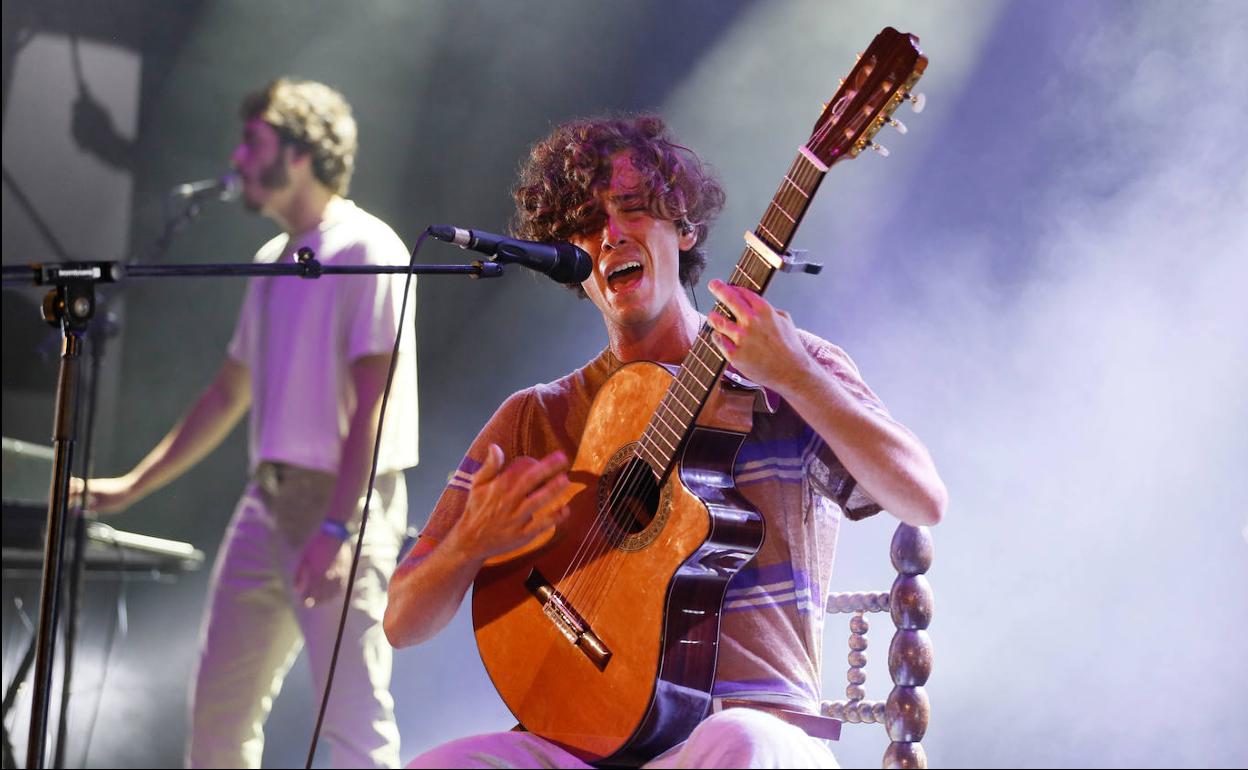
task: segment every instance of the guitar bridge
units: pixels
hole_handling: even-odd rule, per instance
[[[611,657],[612,653],[559,592],[536,569],[532,569],[525,581],[525,585],[541,604],[543,612],[561,634],[572,644],[582,651],[599,670],[604,670]]]

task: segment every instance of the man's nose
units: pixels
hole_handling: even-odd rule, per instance
[[[627,241],[622,230],[614,217],[608,217],[606,222],[603,227],[602,236],[602,248],[607,250],[615,248]]]

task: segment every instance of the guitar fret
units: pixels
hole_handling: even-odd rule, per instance
[[[686,386],[680,379],[681,378],[676,378],[675,381],[686,393],[694,398],[695,403],[698,399],[697,395]],[[693,417],[693,412],[694,411],[690,410],[690,416]],[[683,406],[689,407],[681,402]]]
[[[748,272],[744,270],[739,265],[734,268],[734,274],[738,273],[751,283],[756,291],[761,290],[761,286]]]
[[[769,266],[764,256],[755,251],[753,248],[747,248],[746,255],[742,261],[745,265],[742,271],[753,278],[752,267],[750,263],[752,261],[754,266],[761,264],[765,266]]]
[[[771,230],[767,228],[760,222],[759,228],[762,230],[769,236],[773,242],[773,244],[778,245],[784,242],[774,234]]]
[[[754,260],[754,267],[761,268],[763,274],[756,278],[750,265],[746,266],[743,272],[747,274],[758,290],[761,294],[763,283],[772,268],[765,258],[751,248],[747,250],[748,256]]]
[[[660,408],[665,409],[676,420],[677,424],[682,426],[682,430],[688,427],[687,422],[679,417],[672,409],[668,403],[668,399],[665,399],[660,402]]]
[[[777,224],[774,220],[774,217],[770,217],[766,215],[760,219],[758,230],[764,232],[771,232],[771,228]]]
[[[668,429],[675,429],[678,433],[688,426],[683,425],[681,421],[677,419],[675,426],[668,422],[666,418],[664,418],[661,412],[656,412],[656,416],[661,422],[664,427]],[[662,402],[660,402],[660,406],[663,406]]]
[[[646,444],[643,435],[643,440],[639,442],[639,449],[646,454],[648,458],[648,464],[656,471],[656,475],[660,474],[666,465],[665,461],[656,457],[649,447]]]
[[[694,410],[696,411],[697,407],[696,405],[701,403],[709,387],[693,376],[691,371],[683,368],[675,381],[680,382],[693,399],[695,403]],[[692,380],[692,383],[688,382],[686,377]]]
[[[668,400],[681,406],[685,410],[686,414],[682,421],[687,421],[692,419],[693,413],[689,408],[689,407],[682,402],[677,394],[673,391],[669,391],[670,398]]]
[[[792,216],[777,202],[773,199],[771,206],[777,210],[787,218],[792,223],[796,224],[796,219]]]
[[[792,193],[791,187],[783,185],[777,192],[775,199],[783,204],[786,210],[792,208],[800,210],[807,202],[805,198],[800,198]]]
[[[651,431],[648,430],[643,433],[639,443],[651,458],[661,460],[663,456],[659,451],[659,447],[655,442]]]
[[[711,353],[715,368],[718,367],[724,360],[720,354],[718,348],[714,346],[710,339],[709,334],[699,336],[695,341],[694,345],[695,349],[700,344],[704,350]],[[700,354],[698,360],[701,362]]]
[[[774,268],[768,263],[760,258],[754,265],[756,280],[760,287],[759,291],[762,292],[762,288],[774,272]]]
[[[669,451],[674,452],[676,448],[676,444],[670,439],[664,435],[662,431],[657,429],[650,435],[657,435],[662,442],[668,447]]]
[[[707,371],[714,373],[717,377],[719,368],[723,365],[724,360],[719,354],[718,350],[707,340],[699,338],[699,340],[695,343],[695,347],[700,344],[703,350],[709,351],[712,355],[713,365],[709,365],[702,361],[700,354],[695,356],[701,365],[707,368]]]
[[[713,378],[716,374],[714,369],[701,360],[701,359],[696,353],[691,357],[700,364]],[[698,342],[702,342],[702,338],[698,338]],[[696,348],[696,342],[695,344],[695,350]]]
[[[692,368],[688,368],[685,373],[690,378],[696,383],[697,387],[705,391],[709,391],[714,383],[714,379],[713,372],[710,381],[704,382]]]
[[[810,196],[797,182],[793,180],[790,176],[786,175],[783,179],[787,182],[801,194],[805,199],[809,200]]]

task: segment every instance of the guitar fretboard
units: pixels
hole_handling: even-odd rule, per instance
[[[725,366],[725,358],[711,340],[712,331],[709,324],[704,324],[672,383],[639,441],[638,456],[648,464],[658,480],[664,479],[672,467],[678,452]],[[727,282],[762,295],[778,267],[773,256],[786,251],[827,169],[802,152],[798,154],[753,233],[770,253],[763,253],[748,244]],[[710,312],[732,318],[731,313],[718,301]]]

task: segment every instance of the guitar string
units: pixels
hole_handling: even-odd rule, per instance
[[[710,341],[711,328],[705,323],[691,350],[690,358],[694,359],[709,371],[715,372],[707,391],[716,385],[726,360],[722,354]],[[619,563],[624,555],[617,552],[612,559],[604,563],[604,574],[595,583],[595,591],[585,603],[587,618],[596,616],[603,602],[611,595],[621,570]],[[735,284],[747,288],[737,278],[738,274],[757,287],[765,285],[767,278],[766,273],[771,267],[754,256],[763,275],[756,279],[748,269],[743,270],[739,263],[734,269],[732,277]],[[711,312],[718,312],[722,315],[727,315],[727,309],[718,302]],[[713,367],[702,357],[708,352],[715,364]],[[662,505],[662,493],[660,489],[658,503]]]
[[[594,574],[595,578],[590,587],[592,589],[580,603],[590,617],[595,616],[614,584],[626,554],[618,550],[614,553],[608,553]],[[709,341],[710,325],[704,325],[691,349],[688,365],[695,361],[713,375],[708,385],[692,373],[696,370],[691,365],[682,368],[680,378],[688,374],[709,392],[718,379],[718,369],[725,363],[722,355]],[[644,529],[634,514],[636,499],[644,497],[639,489],[628,489],[629,485],[624,485],[626,490],[623,497],[627,506],[623,516],[617,516],[613,510],[611,518],[623,523],[623,530]],[[643,481],[653,485],[649,491],[657,495],[655,515],[661,514],[658,506],[662,506],[662,491],[647,474],[643,474]],[[747,272],[738,267],[733,270],[757,286],[757,281]],[[679,403],[692,414],[697,404],[691,406],[680,397]],[[618,545],[620,537],[627,537],[626,532],[620,532],[614,540],[613,545]],[[725,308],[718,303],[712,312],[724,313]],[[709,353],[711,364],[705,359]]]
[[[640,480],[634,476],[623,484],[616,484],[608,504],[605,518],[607,522],[615,522],[624,531],[616,537],[604,537],[593,558],[598,558],[606,549],[618,544],[620,537],[626,537],[628,531],[640,523],[633,512],[639,492],[638,484]],[[587,572],[593,579],[588,582],[590,588],[594,589],[588,601],[578,597],[577,603],[589,616],[596,615],[603,593],[609,593],[609,586],[614,584],[613,575],[618,573],[619,569],[618,563],[622,555],[617,551],[615,557],[604,560],[598,564],[598,568]],[[782,183],[781,187],[762,219],[762,226],[772,232],[781,229],[778,220],[778,214],[784,214],[794,224],[797,217],[789,214],[788,209],[793,192],[788,189],[788,185]],[[709,371],[714,371],[702,358],[701,351],[697,348],[698,344],[704,345],[718,367],[725,363],[722,355],[708,342],[709,334],[704,327],[697,339],[689,357],[694,359]],[[799,160],[794,163],[786,180],[798,184],[813,181],[803,171],[812,168],[801,164]],[[756,281],[747,270],[742,270],[740,262],[734,269],[732,279],[737,285],[744,285],[737,278],[738,274],[747,279],[753,284],[756,292],[761,288],[760,281]],[[677,380],[688,373],[702,386],[708,390],[713,387],[718,376],[718,372],[712,377],[709,387],[704,385],[689,366],[683,366]],[[622,501],[630,504],[623,516],[619,516],[615,506]],[[726,309],[718,303],[712,311],[727,315]],[[678,397],[677,401],[691,413],[695,410]],[[765,284],[767,267],[764,263],[761,281]],[[658,504],[662,503],[661,490],[655,489],[659,496]],[[586,593],[583,589],[576,592],[579,597]],[[660,403],[660,409],[664,407],[667,399]],[[746,252],[746,259],[753,252]],[[800,193],[805,196],[804,188]],[[772,209],[780,209],[779,213]],[[677,392],[673,388],[670,392]]]
[[[804,156],[800,156],[790,169],[789,180],[801,185],[800,194],[808,201],[822,173],[812,164],[802,164]],[[595,599],[586,605],[587,623],[590,617],[595,616],[603,598],[609,596],[619,571],[618,565],[615,569],[607,570],[606,582],[599,580],[599,589],[595,594]],[[747,270],[741,270],[741,264],[745,262],[745,258],[734,269],[734,280],[736,272],[749,277],[751,283],[755,284],[756,292],[761,294],[760,288],[766,285],[774,269],[757,255],[748,250],[745,257],[753,256],[762,273],[757,282]],[[709,343],[709,334],[705,337],[701,332],[690,354],[706,367],[706,362],[702,360],[696,346],[701,343],[715,358],[726,364],[726,361],[720,352]],[[779,201],[777,208],[784,208],[784,213],[788,215],[788,209],[783,205],[792,202],[784,200],[787,186],[782,183],[780,190],[774,198],[773,202]],[[769,205],[768,212],[763,216],[762,224],[767,225],[769,216],[772,220],[773,233],[780,228],[779,223],[775,221],[776,216]],[[726,315],[726,309],[718,303],[712,312],[719,312]],[[790,222],[795,226],[796,216],[789,216]],[[711,382],[712,388],[718,378],[718,374]],[[805,191],[809,185],[810,195]],[[793,234],[786,234],[786,239]],[[805,212],[798,210],[799,215]],[[793,197],[790,191],[789,198]],[[619,561],[618,558],[611,561]]]
[[[662,504],[662,490],[650,473],[636,471],[650,467],[638,454],[634,454],[635,462],[628,462],[623,473],[614,484],[606,506],[601,506],[585,537],[556,586],[587,622],[592,621],[620,571],[625,554],[618,549],[619,542],[641,523],[634,511],[645,506],[638,504],[647,482],[658,497],[656,505]],[[796,215],[790,213],[794,196],[799,194],[808,201],[807,185],[817,180],[821,172],[799,155],[760,221],[761,228],[774,237],[774,232],[795,228],[801,205]],[[698,343],[705,345],[714,358],[724,362],[723,355],[709,344],[709,332],[705,337],[701,332],[690,355],[711,371],[696,349]],[[747,277],[758,294],[760,285],[738,262],[729,281],[737,284],[737,274]],[[687,374],[708,391],[715,386],[718,376],[713,377],[709,387],[704,386],[691,367],[683,366],[676,380]],[[696,407],[686,404],[675,389],[675,381],[668,391],[677,395],[675,401],[692,414]],[[727,315],[726,309],[718,303],[712,311]],[[683,431],[686,435],[693,424],[692,417]],[[779,219],[782,214],[790,221],[787,226]],[[659,408],[667,406],[666,395]],[[648,427],[642,438],[643,442],[650,431]],[[623,502],[626,510],[618,510]]]
[[[694,343],[678,378],[690,375],[708,395],[716,384],[726,360],[710,341],[710,324],[704,324]],[[588,613],[596,613],[604,593],[614,582],[611,575],[619,570],[618,564],[604,564],[603,571],[607,572],[607,579],[595,581],[596,590],[585,604]],[[744,286],[746,280],[757,289],[766,280],[765,276],[757,279],[739,263],[734,268],[731,278],[734,284]],[[693,424],[693,414],[698,406],[685,403],[682,397],[677,400],[691,416],[689,422],[681,430],[685,435]],[[690,364],[695,362],[711,374],[710,380],[704,383],[701,377],[693,373],[698,370]],[[653,490],[657,495],[655,515],[660,513],[658,506],[662,505],[662,489],[656,486]],[[640,523],[634,518],[624,518],[625,529],[631,529]],[[726,308],[718,302],[711,311],[726,315]],[[624,555],[617,552],[611,562],[618,562]],[[760,261],[759,267],[766,274],[767,266]],[[678,436],[672,436],[672,443],[679,445]],[[666,399],[659,406],[660,411],[665,407]],[[654,479],[644,479],[654,484]],[[710,363],[705,359],[709,353]],[[671,428],[664,420],[664,425]],[[674,416],[675,411],[669,410]]]
[[[800,206],[796,216],[792,215],[784,206],[781,200],[785,193],[786,185],[782,182],[780,189],[773,198],[760,222],[760,227],[777,242],[777,246],[782,250],[796,231],[798,218],[805,213],[805,206]],[[791,183],[801,193],[807,207],[825,172],[814,166],[803,154],[799,153],[798,157],[790,168],[790,174],[786,176],[786,181]],[[618,565],[611,569],[611,562],[622,562],[622,555],[617,551],[613,559],[607,559],[605,569],[600,568],[598,572],[604,572],[606,577],[605,582],[600,579],[594,582],[604,583],[597,593],[604,597],[610,594],[610,588],[614,585],[615,579],[620,571]],[[761,294],[764,287],[775,269],[764,263],[763,268],[764,274],[761,278],[761,284],[750,279],[757,289],[756,293]],[[832,125],[831,121],[815,131],[812,140],[819,144],[829,135]],[[599,601],[591,601],[586,608],[586,614],[582,615],[589,623],[591,617],[596,616]],[[773,208],[778,209],[789,221],[792,227],[784,226],[782,222],[775,222],[776,216]],[[726,315],[725,309],[718,303],[712,312],[719,311]],[[694,344],[703,343],[710,347],[703,337],[700,330],[698,341]],[[697,356],[696,351],[691,351],[691,355],[705,366],[706,364]],[[774,233],[788,229],[783,237],[777,237]],[[682,366],[681,374],[677,375],[677,380],[686,373],[687,367]],[[603,548],[608,548],[612,545],[609,540],[605,538]],[[718,379],[718,373],[712,380],[709,387],[713,387]],[[738,265],[733,271],[747,275]],[[723,355],[711,348],[714,355],[722,359]],[[683,405],[692,412],[693,410],[677,397],[677,401]],[[661,490],[656,490],[660,496],[658,504],[662,503]],[[685,432],[693,426],[692,419]],[[675,458],[673,453],[673,457],[669,460],[668,467]],[[773,220],[768,228],[768,217]],[[638,523],[634,516],[631,524]],[[613,513],[609,518],[616,519]],[[802,160],[807,160],[807,164],[803,164]],[[701,382],[694,376],[695,381]],[[747,251],[747,256],[752,252]]]
[[[662,491],[658,489],[656,480],[646,473],[628,473],[631,469],[649,468],[645,461],[634,455],[638,462],[626,466],[627,479],[622,475],[614,485],[606,505],[600,509],[587,536],[557,586],[567,585],[565,596],[576,596],[575,605],[579,614],[589,622],[597,610],[619,571],[624,554],[616,548],[623,537],[640,523],[634,512],[635,503],[647,481],[661,499]],[[793,225],[797,217],[790,215],[788,210],[795,194],[810,199],[803,188],[813,181],[806,172],[813,171],[816,180],[820,173],[813,165],[802,164],[803,156],[799,155],[785,181],[800,186],[796,193],[783,183],[761,221],[770,234],[782,228],[774,208],[780,209]],[[722,355],[709,344],[709,333],[704,337],[701,333],[696,343],[704,344],[715,359],[723,359]],[[748,278],[757,291],[759,284],[738,264],[734,269],[733,282],[738,272]],[[689,412],[694,411],[673,388],[677,402]],[[691,368],[682,366],[678,379],[688,372],[701,387],[701,380],[692,374]],[[710,369],[695,348],[691,353],[701,365]],[[585,574],[571,582],[567,576],[583,570]],[[713,310],[725,315],[727,310],[718,304]],[[628,503],[626,511],[617,510],[620,503]],[[712,379],[710,387],[714,387],[717,377]],[[764,263],[764,274],[769,266]],[[660,406],[666,405],[666,397]]]
[[[618,549],[612,553],[608,553],[587,597],[585,602],[586,610],[590,617],[596,617],[604,602],[610,596],[629,553]],[[628,505],[623,515],[624,530],[644,529],[634,513],[639,508],[633,505]],[[654,514],[660,516],[663,502],[663,488],[657,486],[656,480],[652,478],[643,479],[653,486],[651,490],[657,498]],[[701,333],[691,352],[703,366],[707,365],[697,350],[697,345],[701,344],[710,351],[705,335]],[[681,405],[692,412],[694,408],[680,399]],[[646,526],[650,526],[654,518],[650,522],[646,522]],[[716,383],[712,379],[711,388]],[[691,417],[690,428],[694,424]],[[703,330],[710,328],[704,325]]]

